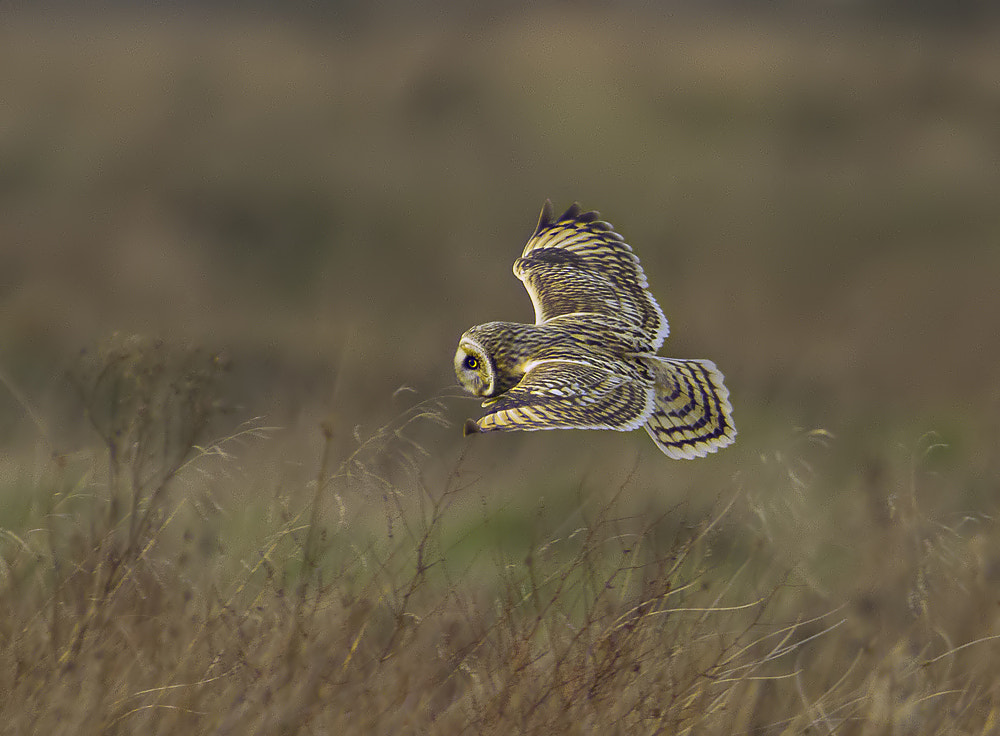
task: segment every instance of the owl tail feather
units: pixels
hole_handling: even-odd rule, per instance
[[[646,358],[647,364],[656,371],[656,388],[655,407],[644,427],[660,449],[668,456],[675,459],[691,459],[705,456],[733,443],[737,433],[732,418],[732,409],[723,376],[711,361],[662,358],[651,356]]]

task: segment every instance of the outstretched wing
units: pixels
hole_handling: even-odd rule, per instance
[[[542,210],[535,232],[526,245],[522,257],[515,261],[513,271],[524,284],[534,306],[537,325],[562,315],[583,312],[611,315],[630,323],[647,336],[649,352],[654,352],[661,346],[669,331],[668,324],[658,304],[648,290],[646,277],[632,249],[608,223],[599,220],[597,211],[583,212],[577,203],[554,220],[551,202],[547,200]]]
[[[483,403],[490,411],[478,421],[466,424],[466,434],[473,432],[557,429],[606,429],[624,431],[636,429],[644,424],[653,409],[655,394],[652,384],[617,373],[610,368],[579,360],[561,359],[542,359],[529,363],[525,375],[517,385],[497,398]]]
[[[677,459],[690,459],[705,456],[733,443],[736,436],[728,390],[724,384],[722,375],[711,361],[658,358],[648,358],[648,363],[656,372],[655,406],[648,418],[645,428],[654,441],[667,456]]]

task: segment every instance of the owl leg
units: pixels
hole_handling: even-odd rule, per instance
[[[723,376],[712,362],[707,360],[689,360],[648,357],[644,361],[654,369],[656,376],[655,407],[645,425],[646,430],[660,449],[671,458],[688,459],[703,457],[733,443],[736,436],[728,390],[725,386]]]

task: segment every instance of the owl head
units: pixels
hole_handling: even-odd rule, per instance
[[[454,366],[457,378],[462,387],[474,395],[481,397],[489,397],[495,394],[496,374],[495,366],[484,347],[473,337],[466,333],[462,337],[454,358]]]
[[[539,348],[538,334],[536,326],[504,322],[491,322],[472,327],[462,335],[454,360],[454,367],[460,384],[469,392],[482,398],[494,398],[509,390],[523,378],[526,363]]]

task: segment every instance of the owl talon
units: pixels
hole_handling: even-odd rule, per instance
[[[472,434],[482,433],[482,431],[477,422],[471,419],[467,419],[463,427],[463,436],[468,436]]]

